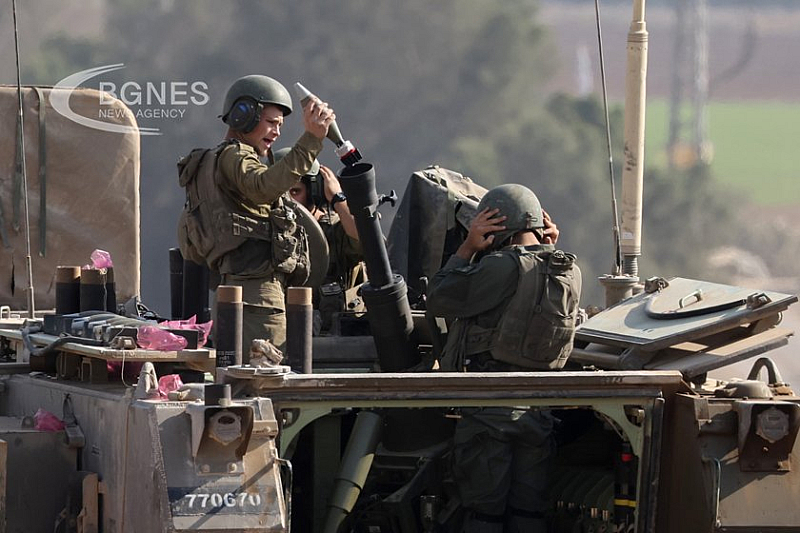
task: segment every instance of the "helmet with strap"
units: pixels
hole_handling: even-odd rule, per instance
[[[226,94],[220,118],[233,129],[247,133],[253,130],[260,119],[261,113],[265,105],[275,105],[283,112],[284,117],[292,112],[292,102],[288,91],[281,83],[274,79],[263,75],[249,75],[238,79],[232,84]]]

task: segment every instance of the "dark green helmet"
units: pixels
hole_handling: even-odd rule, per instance
[[[476,211],[480,212],[486,209],[499,209],[499,214],[508,217],[503,224],[507,229],[495,234],[494,246],[499,247],[509,238],[520,231],[544,228],[544,220],[541,205],[536,195],[527,187],[517,184],[504,184],[491,189],[483,196]]]
[[[224,122],[229,123],[229,116],[235,104],[241,100],[263,105],[270,104],[280,107],[285,117],[292,112],[292,102],[289,92],[281,83],[274,79],[263,75],[249,75],[238,79],[234,82],[226,93],[221,116]]]

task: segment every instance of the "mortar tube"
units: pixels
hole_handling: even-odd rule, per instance
[[[97,269],[84,269],[81,271],[80,284],[80,311],[98,310],[102,311],[106,310],[106,277],[104,271]]]
[[[312,373],[312,346],[313,318],[312,289],[308,287],[288,287],[287,292],[287,325],[286,346],[288,363],[292,369],[302,369],[302,373],[307,374]]]
[[[207,267],[189,260],[184,259],[183,268],[182,299],[182,309],[181,318],[186,319],[196,316],[198,323],[202,323],[207,322],[210,318],[208,287],[209,283],[209,271]]]
[[[375,168],[369,163],[360,163],[343,169],[340,175],[340,182],[355,220],[360,243],[363,250],[369,279],[362,287],[362,295],[368,311],[367,315],[375,342],[381,368],[385,372],[394,372],[408,368],[419,362],[419,355],[411,338],[413,324],[405,283],[402,277],[392,273],[377,211],[379,201],[375,187]]]
[[[170,281],[170,315],[173,320],[182,319],[183,305],[183,276],[184,262],[183,257],[179,248],[169,248],[169,255]]]
[[[419,362],[419,357],[411,338],[413,330],[413,321],[407,295],[407,287],[401,275],[393,275],[393,283],[379,288],[374,287],[371,283],[365,283],[361,289],[363,298],[368,311],[367,316],[378,354],[380,366],[383,372],[396,372],[410,367]]]
[[[375,186],[375,176],[374,167],[368,163],[359,163],[351,167],[344,168],[341,172],[339,178],[344,193],[347,198],[348,206],[354,217],[359,238],[364,255],[370,284],[377,288],[389,285],[392,281],[392,273],[377,211],[378,205],[378,198]]]
[[[338,533],[342,524],[353,509],[366,481],[374,459],[375,451],[380,440],[382,421],[382,417],[373,411],[361,411],[358,415],[343,455],[341,466],[335,480],[334,487],[329,501],[327,514],[323,533]]]
[[[214,343],[216,350],[216,367],[224,367],[235,365],[241,365],[243,360],[242,344],[243,324],[242,286],[220,285],[217,289],[217,296],[216,315],[213,326],[214,330]],[[249,351],[247,360],[249,361]]]
[[[79,266],[58,266],[56,272],[56,293],[55,314],[62,315],[80,312],[80,286],[81,270]]]

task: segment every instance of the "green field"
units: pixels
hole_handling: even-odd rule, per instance
[[[708,105],[709,136],[713,146],[712,172],[716,179],[741,191],[755,202],[762,205],[781,205],[800,204],[800,103],[762,102],[718,102]],[[662,167],[666,165],[665,145],[668,133],[667,101],[649,101],[647,107],[646,152],[647,164]]]

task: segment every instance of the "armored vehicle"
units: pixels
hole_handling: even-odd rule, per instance
[[[452,470],[452,435],[463,408],[549,408],[559,421],[547,519],[550,532],[787,532],[800,530],[799,430],[800,401],[765,352],[787,344],[792,332],[779,326],[782,314],[798,297],[676,277],[639,279],[644,78],[647,39],[643,2],[636,2],[628,47],[631,75],[626,103],[626,163],[623,178],[622,247],[625,268],[601,280],[607,289],[606,307],[578,326],[574,350],[564,370],[549,372],[455,373],[436,370],[448,324],[425,310],[426,283],[463,238],[485,189],[456,172],[434,166],[412,173],[386,242],[376,212],[392,195],[377,195],[375,169],[349,152],[341,177],[363,246],[370,280],[359,291],[367,310],[336,313],[326,335],[311,336],[307,300],[289,300],[287,364],[221,366],[216,349],[203,345],[203,331],[165,325],[139,301],[138,138],[129,113],[114,114],[123,134],[79,128],[51,109],[65,102],[57,89],[25,88],[25,117],[37,127],[26,131],[28,167],[40,169],[23,188],[47,206],[31,224],[41,235],[54,223],[62,236],[28,271],[37,298],[2,292],[0,390],[0,531],[152,532],[208,531],[409,533],[460,531],[463,512]],[[203,271],[172,253],[173,319],[210,315]],[[99,180],[117,177],[121,185],[102,199],[114,208],[114,227],[91,204],[77,207],[69,174],[80,170],[89,188],[93,168]],[[752,372],[726,384],[709,378],[709,371],[752,358]],[[111,270],[70,268],[86,261],[85,249],[107,249],[117,262]],[[146,328],[180,336],[181,343],[158,350],[140,348]],[[2,264],[19,261],[25,236],[3,231]],[[67,97],[67,108],[78,110],[97,104],[98,94],[88,90]],[[312,220],[300,211],[321,263],[327,253]],[[0,90],[0,105],[12,109],[17,89]],[[85,153],[73,166],[46,167],[47,157],[73,160]],[[86,154],[80,146],[103,141],[106,150]],[[12,197],[13,183],[3,181],[2,198]]]

